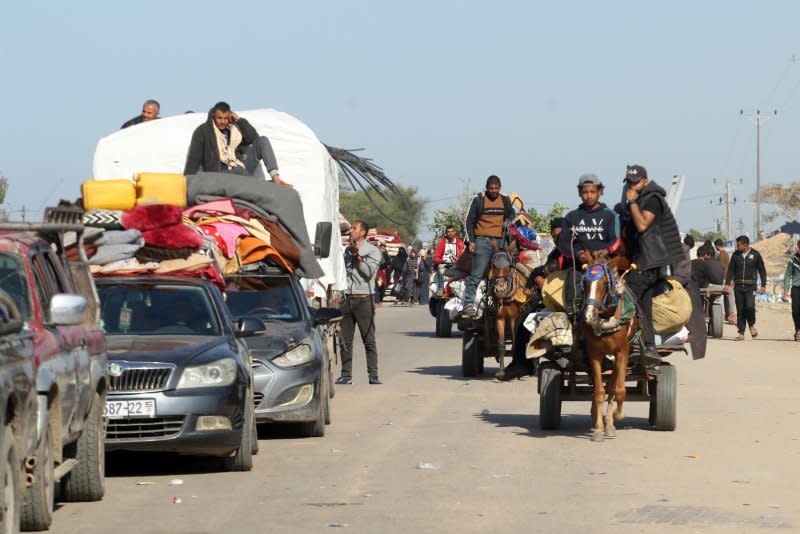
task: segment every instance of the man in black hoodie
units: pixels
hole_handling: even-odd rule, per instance
[[[254,175],[260,160],[262,159],[273,182],[279,185],[290,186],[281,180],[274,152],[268,139],[264,136],[260,136],[253,126],[245,119],[238,116],[226,102],[218,102],[210,111],[206,122],[195,130],[191,140],[184,171],[185,175],[197,174],[201,170],[205,172],[226,172],[243,175]]]
[[[638,269],[630,272],[627,278],[627,284],[635,296],[640,306],[642,314],[640,320],[644,343],[645,356],[652,362],[657,362],[660,358],[655,349],[655,335],[652,319],[653,290],[658,280],[665,274],[666,268],[682,261],[684,256],[683,247],[676,221],[666,201],[666,191],[653,181],[648,180],[646,169],[639,165],[629,165],[624,179],[626,187],[622,218],[628,224],[629,232],[628,252]]]

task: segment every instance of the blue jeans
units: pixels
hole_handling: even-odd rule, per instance
[[[486,274],[492,257],[495,252],[492,246],[495,243],[499,251],[502,246],[502,240],[498,238],[486,237],[476,237],[475,242],[475,249],[473,253],[472,264],[472,270],[466,282],[464,305],[474,304],[477,287]]]
[[[242,160],[245,165],[246,170],[249,175],[253,175],[260,161],[263,161],[267,171],[271,175],[278,170],[278,166],[276,158],[270,142],[266,136],[261,136],[256,139],[252,145],[243,146],[241,149],[243,156]]]

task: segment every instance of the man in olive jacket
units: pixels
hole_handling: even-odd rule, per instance
[[[263,160],[272,181],[279,185],[288,185],[280,179],[277,161],[269,140],[264,136],[260,136],[254,127],[245,119],[238,116],[226,102],[218,102],[210,111],[206,122],[195,130],[191,140],[184,171],[185,176],[196,174],[201,170],[205,172],[226,172],[244,175],[253,175],[257,168],[259,161]]]

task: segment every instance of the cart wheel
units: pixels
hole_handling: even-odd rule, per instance
[[[677,377],[675,367],[667,364],[661,364],[661,372],[656,378],[657,383],[655,388],[654,401],[652,399],[650,405],[651,421],[657,431],[673,431],[676,427],[676,407]]]
[[[560,427],[561,417],[561,391],[563,379],[561,370],[552,365],[540,367],[539,380],[540,399],[539,414],[540,428],[543,430],[555,430]]]
[[[709,327],[709,335],[718,339],[723,337],[723,307],[721,301],[718,300],[711,304]]]
[[[452,333],[452,322],[450,318],[449,313],[444,307],[445,301],[437,299],[436,316],[436,337],[451,337]]]
[[[474,377],[479,373],[483,358],[482,351],[482,341],[480,336],[476,330],[467,330],[462,339],[462,373],[464,377]]]

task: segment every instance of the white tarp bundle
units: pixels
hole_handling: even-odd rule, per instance
[[[338,240],[339,210],[338,164],[331,158],[327,150],[308,126],[289,114],[271,109],[240,111],[236,113],[249,121],[260,134],[269,138],[277,158],[281,179],[293,185],[302,199],[308,233],[313,239],[317,222],[326,221],[333,223],[333,240],[330,257],[318,260],[326,275],[318,281],[326,288],[330,283],[336,291],[346,288],[346,274]],[[138,172],[161,172],[182,173],[192,134],[196,128],[207,120],[207,113],[189,113],[147,122],[115,132],[99,140],[94,156],[93,173],[95,179],[111,179],[130,178]],[[261,165],[260,176],[267,175]]]

